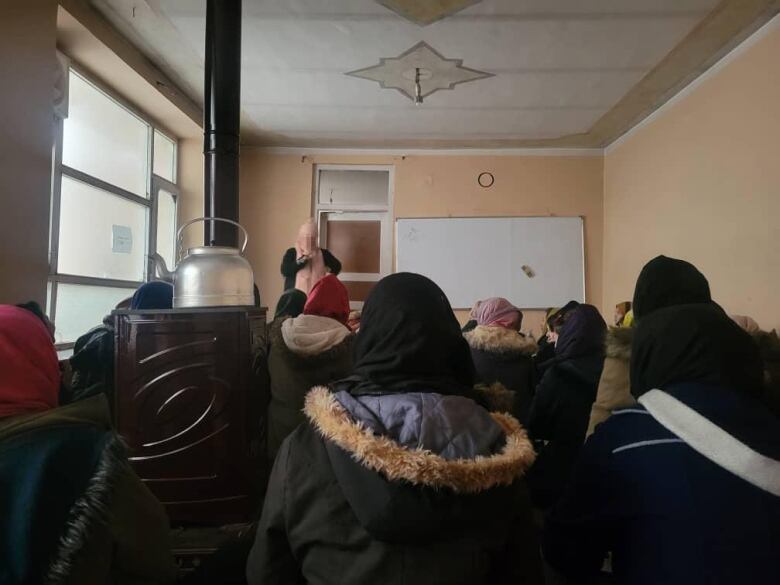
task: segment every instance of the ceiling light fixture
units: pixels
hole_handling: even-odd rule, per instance
[[[418,66],[415,70],[415,87],[414,85],[415,92],[414,103],[417,105],[423,105],[423,98],[421,90],[420,79],[420,69]]]
[[[463,59],[450,59],[445,57],[424,42],[420,42],[398,56],[381,58],[378,64],[346,73],[347,75],[377,82],[382,88],[395,89],[418,105],[423,103],[423,99],[440,90],[451,90],[459,84],[492,77],[491,73],[480,71],[463,66]]]

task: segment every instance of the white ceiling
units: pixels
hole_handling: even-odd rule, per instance
[[[555,138],[585,132],[702,20],[718,0],[485,0],[428,26],[417,26],[372,0],[244,0],[242,67],[242,131],[244,141],[256,144],[366,146],[403,143],[411,147],[437,140],[452,146],[476,146],[487,141]],[[202,104],[204,65],[205,0],[93,0],[93,4],[159,67]],[[463,66],[490,73],[494,76],[465,83],[430,95],[420,107],[396,90],[382,88],[375,82],[344,74],[375,65],[383,58],[399,56],[422,40],[448,59],[463,59]]]

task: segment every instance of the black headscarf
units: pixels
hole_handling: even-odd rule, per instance
[[[276,319],[282,316],[297,317],[302,313],[308,296],[300,290],[296,289],[291,289],[282,293],[277,304],[274,317]]]
[[[758,397],[763,391],[763,364],[759,349],[750,336],[731,320],[721,308],[714,303],[681,305],[660,309],[645,317],[636,327],[633,343],[630,370],[632,392],[636,397],[654,388],[663,389],[670,384],[698,382],[721,386]]]
[[[569,312],[563,324],[559,330],[559,336],[555,347],[556,361],[562,361],[587,355],[604,354],[604,345],[607,328],[605,321],[596,308],[591,305],[581,304]]]
[[[555,331],[560,331],[570,313],[580,306],[580,303],[572,300],[549,316],[546,321],[548,330]]]
[[[704,276],[694,265],[682,260],[662,256],[658,256],[644,266],[637,280],[632,304],[634,317],[637,322],[647,315],[658,309],[683,304],[706,303],[711,302],[710,288],[707,280]]]
[[[464,395],[473,398],[474,370],[469,347],[462,335],[459,324],[445,295],[437,285],[424,276],[408,273],[400,273],[386,277],[375,286],[364,304],[361,319],[361,328],[356,337],[353,348],[354,369],[351,376],[335,385],[337,390],[347,390],[353,394],[384,394],[419,391]]]

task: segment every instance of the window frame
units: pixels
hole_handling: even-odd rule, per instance
[[[64,129],[64,120],[56,117],[55,138],[53,147],[49,242],[49,267],[48,282],[51,289],[47,299],[49,317],[56,326],[57,288],[59,283],[88,285],[119,288],[137,288],[153,277],[155,268],[150,256],[156,252],[158,200],[158,194],[161,189],[171,194],[177,211],[175,229],[178,229],[178,205],[181,192],[179,185],[179,140],[169,131],[135,108],[115,92],[91,76],[71,60],[68,73],[72,71],[106,97],[149,126],[147,141],[147,168],[146,187],[149,197],[143,197],[84,172],[66,165],[62,162]],[[62,176],[65,176],[147,208],[148,215],[146,244],[147,252],[143,281],[124,280],[60,273],[58,268]],[[154,173],[154,132],[158,132],[175,144],[174,164],[176,184]],[[76,340],[54,344],[58,351],[73,349]]]

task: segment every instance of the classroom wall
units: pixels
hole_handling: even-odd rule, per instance
[[[645,262],[660,253],[686,259],[696,264],[709,279],[714,297],[728,312],[752,315],[764,329],[780,326],[780,192],[780,19],[776,19],[728,58],[721,68],[658,113],[654,118],[608,150],[605,159],[604,238],[604,308],[631,297],[637,275]]]
[[[599,305],[602,298],[603,160],[600,156],[454,156],[449,155],[389,156],[305,156],[268,153],[258,149],[243,148],[241,158],[241,220],[250,232],[248,255],[265,304],[273,309],[283,286],[279,270],[283,252],[293,244],[298,225],[312,213],[312,186],[315,164],[390,164],[395,166],[394,217],[407,217],[549,215],[585,217],[586,261],[586,294],[589,301]],[[490,171],[495,177],[495,185],[489,189],[478,187],[477,177],[481,171]],[[526,315],[526,326],[537,330],[541,322],[540,311]],[[459,318],[466,319],[466,312],[459,312]],[[468,275],[468,266],[463,264],[464,275]]]
[[[55,43],[57,4],[52,0],[28,0],[4,4],[0,18],[0,76],[2,88],[0,95],[0,136],[0,204],[3,210],[0,216],[0,303],[14,303],[33,299],[45,306],[46,286],[48,271],[48,247],[52,143],[54,134],[53,101],[53,86],[56,72]]]
[[[204,168],[203,143],[202,137],[181,139],[178,146],[179,174],[179,186],[181,190],[181,196],[177,203],[177,219],[179,227],[183,226],[188,220],[204,216],[204,184],[203,180]],[[187,227],[182,235],[184,248],[203,245],[203,223]]]

